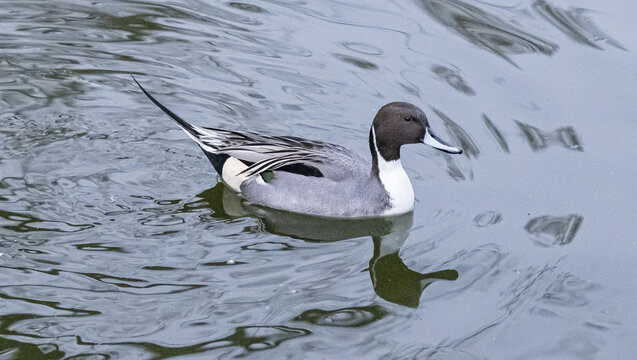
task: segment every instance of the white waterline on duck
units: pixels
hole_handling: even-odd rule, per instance
[[[241,184],[247,180],[248,176],[244,174],[239,174],[243,171],[248,168],[245,164],[239,160],[233,157],[228,157],[223,166],[222,171],[222,180],[233,190],[238,193],[242,192],[241,191]]]

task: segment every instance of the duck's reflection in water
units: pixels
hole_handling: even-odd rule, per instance
[[[418,307],[422,292],[433,282],[437,280],[456,280],[458,277],[458,271],[450,269],[427,273],[419,273],[408,268],[401,259],[398,254],[400,247],[407,237],[405,236],[400,242],[399,247],[387,246],[387,243],[393,241],[385,237],[374,237],[374,254],[370,262],[369,269],[374,290],[378,296],[390,302],[405,306],[414,308]],[[397,234],[388,234],[389,237]]]
[[[457,270],[449,269],[428,273],[419,273],[408,268],[399,256],[399,251],[409,235],[413,220],[413,213],[384,218],[364,219],[332,219],[316,217],[274,210],[247,204],[238,195],[221,183],[197,195],[206,201],[215,218],[229,218],[250,216],[258,218],[264,230],[271,233],[292,237],[308,241],[323,242],[335,241],[367,236],[372,236],[374,247],[373,256],[368,264],[373,287],[376,294],[387,301],[409,307],[418,307],[422,292],[435,280],[456,280],[458,276]]]

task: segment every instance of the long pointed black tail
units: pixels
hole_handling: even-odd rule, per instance
[[[196,141],[214,167],[218,174],[222,175],[223,166],[229,157],[227,154],[216,154],[205,149],[199,137],[201,133],[197,127],[187,122],[167,108],[146,91],[136,79],[131,75],[133,79],[138,86],[149,99],[164,112],[174,120],[192,139]]]
[[[196,137],[199,133],[196,128],[196,127],[184,120],[166,107],[162,104],[146,91],[136,79],[135,77],[131,75],[133,79],[138,86],[149,99],[165,113],[169,116],[181,127],[185,130],[192,135]]]

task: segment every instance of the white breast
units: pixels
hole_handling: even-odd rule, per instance
[[[413,188],[409,179],[402,166],[400,159],[391,161],[385,160],[380,153],[376,144],[376,136],[373,124],[371,128],[375,152],[378,162],[379,177],[390,198],[390,208],[383,213],[383,215],[394,215],[403,214],[413,210],[415,198]]]
[[[388,193],[390,197],[391,208],[385,211],[384,215],[394,215],[406,213],[414,209],[414,193],[413,188],[409,179],[401,164],[400,159],[392,161],[386,161],[378,153],[378,161],[379,177],[385,189]]]

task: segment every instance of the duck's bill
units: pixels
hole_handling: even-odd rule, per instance
[[[452,154],[462,154],[462,149],[457,148],[448,144],[439,138],[432,132],[430,128],[427,128],[425,135],[423,139],[423,143],[433,147],[439,150]]]

